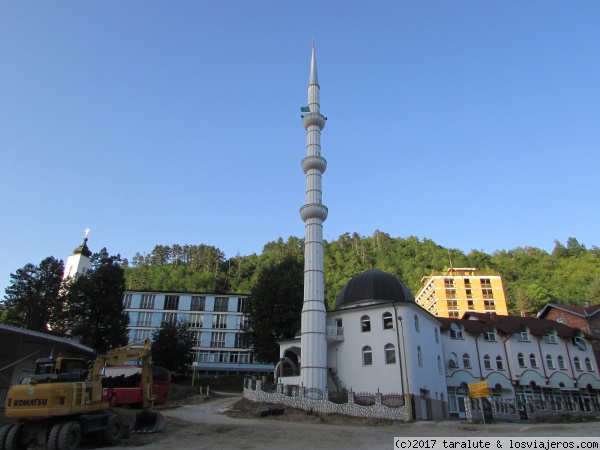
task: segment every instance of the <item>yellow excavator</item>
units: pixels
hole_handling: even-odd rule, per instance
[[[165,420],[160,413],[153,411],[151,343],[147,338],[141,346],[135,342],[112,350],[89,363],[82,358],[42,358],[37,360],[34,374],[9,390],[7,404],[5,413],[7,417],[18,419],[18,423],[6,425],[0,429],[0,450],[16,450],[25,449],[29,445],[46,445],[48,450],[78,450],[83,435],[98,440],[102,444],[112,446],[118,445],[123,438],[129,437],[129,427],[123,422],[123,417],[109,408],[109,403],[102,401],[102,380],[105,366],[121,365],[128,361],[141,360],[142,370],[143,400],[142,411],[136,415],[136,420],[131,433],[153,433],[162,430]]]

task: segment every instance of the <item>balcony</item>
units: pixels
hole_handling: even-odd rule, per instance
[[[329,341],[343,341],[344,339],[343,331],[344,331],[343,327],[333,326],[330,325],[326,326],[326,339]]]

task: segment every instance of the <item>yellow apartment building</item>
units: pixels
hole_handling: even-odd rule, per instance
[[[425,284],[416,297],[416,303],[432,314],[439,317],[459,318],[466,312],[489,313],[494,312],[499,315],[508,315],[506,300],[501,277],[498,273],[490,271],[480,271],[474,268],[451,268],[444,272],[434,272],[420,281]]]

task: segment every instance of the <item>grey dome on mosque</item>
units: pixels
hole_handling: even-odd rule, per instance
[[[398,278],[384,271],[373,269],[357,275],[350,280],[338,295],[335,308],[339,309],[351,306],[355,306],[359,303],[380,303],[403,302],[416,302],[412,293]]]

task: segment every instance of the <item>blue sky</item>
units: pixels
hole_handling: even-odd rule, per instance
[[[207,244],[219,247],[229,257],[261,252],[264,244],[279,237],[303,236],[304,227],[297,210],[304,204],[305,177],[299,166],[307,144],[298,109],[306,103],[312,37],[316,42],[322,113],[329,119],[322,135],[322,153],[329,163],[323,179],[323,200],[330,210],[323,234],[329,241],[348,231],[370,236],[377,228],[395,237],[429,238],[446,247],[490,252],[529,245],[551,251],[555,242],[573,236],[589,247],[599,244],[600,52],[600,1],[563,2],[547,1],[482,2],[478,1],[378,2],[192,1],[0,2],[0,287],[2,295],[12,271],[51,255],[64,260],[91,228],[89,246],[94,252],[104,247],[129,259],[137,252],[150,252],[156,244]]]

